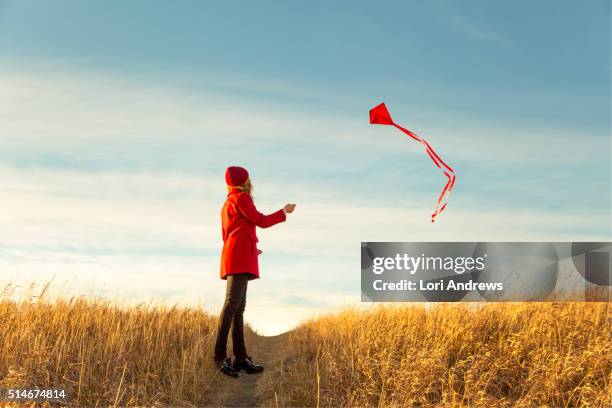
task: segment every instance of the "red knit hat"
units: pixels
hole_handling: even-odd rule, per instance
[[[247,170],[241,167],[237,166],[231,166],[226,169],[225,175],[225,179],[228,186],[240,186],[244,184],[247,180],[249,178],[249,174]]]

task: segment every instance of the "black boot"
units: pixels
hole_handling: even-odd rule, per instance
[[[234,377],[234,378],[239,376],[239,371],[235,370],[231,363],[231,359],[228,358],[221,361],[215,361],[215,365],[219,371],[220,371],[229,376]]]
[[[253,362],[252,357],[248,356],[244,361],[239,362],[234,360],[233,367],[238,372],[242,370],[249,374],[254,374],[262,372],[265,368],[261,365],[257,364]]]

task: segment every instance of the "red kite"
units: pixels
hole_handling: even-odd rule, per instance
[[[385,104],[383,102],[370,110],[370,124],[391,125],[402,131],[413,139],[424,145],[426,152],[437,167],[441,169],[444,174],[447,178],[447,182],[438,199],[435,210],[431,217],[431,221],[434,222],[436,217],[446,208],[448,200],[456,179],[454,170],[449,166],[440,158],[429,144],[429,143],[409,130],[402,127],[393,122]]]

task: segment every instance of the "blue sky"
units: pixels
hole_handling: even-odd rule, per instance
[[[297,212],[285,225],[261,233],[263,280],[252,285],[247,318],[257,329],[270,334],[291,327],[297,319],[359,300],[358,245],[360,241],[609,240],[611,236],[610,49],[610,2],[459,2],[249,2],[226,4],[207,2],[143,2],[9,1],[0,2],[0,195],[5,209],[0,217],[0,266],[7,281],[43,280],[55,274],[57,281],[70,281],[74,290],[131,299],[163,297],[171,301],[202,304],[211,311],[219,310],[224,284],[216,278],[220,245],[218,212],[224,197],[223,172],[227,164],[242,164],[252,172],[260,209],[272,212],[288,201],[298,202]],[[368,126],[368,109],[384,100],[396,121],[427,139],[456,171],[458,180],[448,209],[434,226],[428,219],[444,180],[419,146],[391,128]]]

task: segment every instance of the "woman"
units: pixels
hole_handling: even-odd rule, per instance
[[[215,349],[215,364],[220,371],[235,378],[242,369],[249,374],[263,372],[263,366],[256,364],[247,353],[244,340],[243,323],[243,314],[246,302],[247,281],[259,278],[258,255],[262,253],[257,248],[256,226],[266,228],[286,220],[286,214],[294,212],[295,204],[286,204],[284,208],[269,215],[264,215],[257,210],[253,202],[252,195],[253,188],[247,170],[241,167],[231,166],[226,169],[225,178],[229,193],[221,212],[222,224],[222,235],[224,243],[221,260],[220,278],[227,280],[226,297],[219,321]],[[227,341],[231,325],[234,357],[234,363],[227,357]]]

